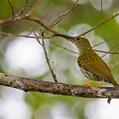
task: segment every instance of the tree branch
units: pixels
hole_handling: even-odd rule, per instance
[[[72,85],[60,83],[56,83],[43,81],[33,80],[33,79],[21,77],[0,73],[0,85],[7,86],[19,89],[27,92],[28,91],[35,91],[54,94],[60,95],[75,96],[79,97],[94,98],[119,98],[119,88],[111,87],[86,87],[78,85]],[[47,30],[53,34],[53,36],[59,36],[65,38],[69,38],[70,36],[63,34],[60,33],[49,27],[49,25],[47,25],[38,17],[32,16],[31,14],[35,7],[36,9],[37,5],[35,5],[28,13],[24,14],[22,14],[22,11],[20,15],[13,17],[13,16],[10,18],[6,20],[0,20],[0,25],[4,25],[12,23],[19,21],[28,20],[28,21],[32,21],[37,23]],[[119,15],[119,13],[117,13],[110,18],[106,19],[91,29],[80,35],[78,36],[84,35],[89,32],[94,30],[100,27],[106,23],[110,21],[114,18]],[[58,20],[60,18],[59,16]],[[62,14],[62,16],[61,19],[63,16]],[[7,34],[6,32],[5,34]],[[9,35],[11,35],[10,33]],[[18,36],[20,36],[19,34]],[[26,37],[28,37],[27,35]]]
[[[43,81],[35,80],[28,78],[27,78],[16,76],[11,75],[7,74],[0,73],[0,85],[6,86],[22,90],[28,92],[28,91],[32,91],[36,92],[35,91],[54,94],[60,95],[75,96],[79,97],[94,98],[110,98],[108,97],[115,98],[119,98],[119,88],[111,87],[88,87],[77,85],[72,85],[68,84],[58,83]]]

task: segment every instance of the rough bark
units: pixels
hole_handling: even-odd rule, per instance
[[[58,83],[43,81],[36,80],[28,78],[16,76],[11,75],[7,74],[0,73],[0,85],[5,86],[11,87],[12,88],[16,88],[27,92],[28,91],[36,91],[41,92],[54,94],[61,95],[73,96],[89,98],[110,98],[108,97],[115,98],[119,98],[119,88],[111,87],[88,87],[77,85],[72,85],[68,84]]]

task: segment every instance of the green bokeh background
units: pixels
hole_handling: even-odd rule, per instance
[[[62,103],[63,104],[70,109],[69,112],[72,112],[74,116],[74,119],[86,119],[86,117],[84,113],[84,109],[86,104],[94,100],[95,99],[86,99],[73,97],[59,96],[48,94],[32,92],[28,92],[25,99],[26,103],[33,109],[32,119],[35,119],[35,115],[37,110],[42,107],[46,105],[48,105],[52,106],[58,103]],[[91,6],[90,1],[85,4],[79,5],[67,16],[54,28],[59,32],[63,33],[67,33],[68,31],[73,25],[86,23],[92,26],[94,26],[101,22],[103,20],[102,17],[102,13]],[[54,4],[54,6],[46,15],[42,17],[42,19],[45,23],[49,23],[61,13],[69,8],[70,8],[73,3],[72,1],[68,0],[43,0],[43,1],[33,13],[33,15],[37,16],[41,16],[45,11],[51,4]],[[95,34],[107,40],[106,42],[111,50],[114,45],[119,44],[119,25],[114,19],[100,27],[95,30]],[[20,33],[24,31],[29,31],[30,33],[31,27],[29,24],[29,22],[23,21],[22,22],[18,22],[6,25],[1,26],[1,31],[8,32],[16,33]],[[69,53],[60,47],[53,45],[52,42],[49,42],[50,46],[49,44],[48,51],[51,58],[53,54],[56,50],[58,54],[59,53],[62,52],[62,60],[64,57],[66,61],[73,58],[75,62],[76,55],[75,57],[73,54]],[[7,0],[1,0],[0,3],[0,19],[7,19],[11,16],[12,16],[10,7]],[[118,82],[119,76],[118,77],[119,67],[119,55],[110,54],[110,60],[109,64],[111,65],[115,64],[115,62],[118,64],[113,67],[111,67],[111,69]],[[78,84],[77,83],[75,79],[74,81],[74,74],[72,74],[70,67],[68,67],[62,71],[64,76],[67,80],[66,83],[74,84]],[[113,4],[111,8],[103,12],[104,19],[111,17],[118,8],[118,0],[113,0]],[[14,6],[15,12],[16,12],[22,8],[24,0],[11,0],[12,5]],[[65,47],[68,44],[64,39],[58,38],[54,41],[62,47],[65,43]],[[47,73],[41,76],[35,77],[34,76],[35,79],[42,80],[50,73],[46,72]],[[42,28],[40,26],[36,25],[36,23],[30,23],[34,28],[38,29]],[[30,6],[31,5],[35,4],[36,0],[33,0],[29,1]],[[118,52],[119,52],[119,46],[113,51]],[[43,114],[43,115],[47,115],[48,111],[47,109]],[[76,106],[74,110],[73,111],[74,106],[76,103],[80,106]],[[80,84],[82,84],[83,80],[77,82]],[[4,72],[2,68],[0,68],[0,72]],[[5,37],[7,36],[1,36],[1,39]],[[79,79],[76,80],[81,80],[79,75]],[[61,59],[60,63],[63,63]],[[43,119],[43,117],[42,117],[38,119]],[[63,64],[66,65],[68,64]]]

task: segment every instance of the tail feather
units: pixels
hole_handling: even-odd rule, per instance
[[[119,85],[114,79],[110,81],[113,81],[111,82],[115,87],[119,87]],[[111,98],[108,98],[107,103],[110,104],[111,100]]]
[[[119,84],[113,79],[111,83],[116,87],[119,87]]]
[[[110,104],[111,100],[111,98],[108,98],[107,103]]]

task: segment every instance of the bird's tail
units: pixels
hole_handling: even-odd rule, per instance
[[[116,87],[119,87],[119,85],[114,79],[111,83]]]
[[[114,79],[111,83],[116,87],[119,87],[119,85]],[[110,104],[111,100],[111,98],[108,98],[107,103]]]
[[[111,98],[108,98],[107,103],[110,104],[111,100]]]

